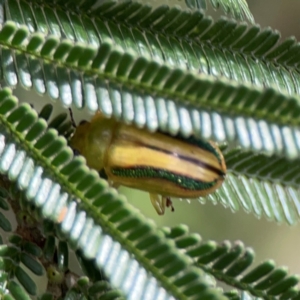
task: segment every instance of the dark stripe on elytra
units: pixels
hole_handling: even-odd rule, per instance
[[[205,182],[198,180],[182,175],[171,172],[163,169],[147,167],[143,166],[134,166],[136,167],[120,168],[112,168],[111,171],[115,176],[130,178],[144,179],[146,178],[161,179],[169,181],[183,189],[193,191],[199,191],[208,190],[216,184],[217,180],[210,182]]]
[[[184,137],[180,134],[178,134],[173,137],[171,137],[181,141],[182,141],[191,145],[197,146],[197,147],[212,153],[217,157],[219,162],[221,162],[221,160],[220,156],[218,152],[210,143],[203,140],[199,138],[197,138],[193,136],[188,137]],[[166,133],[159,130],[158,132],[166,136],[170,137],[170,135]]]
[[[196,159],[181,155],[177,155],[179,158],[189,162],[193,163],[211,171],[215,173],[220,176],[224,176],[226,174],[219,169],[204,162],[197,159]],[[169,155],[174,155],[174,153],[173,152],[150,145],[137,142],[141,145],[147,148],[161,152],[162,152]]]

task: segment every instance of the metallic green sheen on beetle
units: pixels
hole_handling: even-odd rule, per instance
[[[158,214],[164,214],[165,207],[171,205],[170,197],[187,198],[196,198],[208,195],[220,187],[225,178],[226,166],[222,153],[213,142],[206,142],[192,138],[186,139],[170,136],[159,132],[153,133],[135,127],[131,125],[125,125],[113,119],[107,119],[101,113],[97,113],[90,122],[81,123],[77,128],[70,142],[71,147],[85,157],[89,167],[99,171],[104,171],[110,183],[116,187],[121,185],[149,192],[151,201]]]

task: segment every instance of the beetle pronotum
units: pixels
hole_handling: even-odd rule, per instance
[[[146,130],[137,128],[132,125],[125,125],[112,118],[107,120],[101,113],[97,113],[90,122],[81,122],[70,140],[70,145],[86,158],[87,165],[94,169],[105,173],[110,183],[117,187],[121,185],[149,192],[151,201],[158,214],[163,215],[166,207],[170,205],[170,197],[187,198],[196,198],[207,195],[215,191],[223,183],[226,172],[226,166],[221,150],[212,142],[205,142],[194,138],[184,139],[157,132],[152,134]]]

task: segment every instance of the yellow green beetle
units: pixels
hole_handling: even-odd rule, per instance
[[[170,136],[159,132],[151,133],[146,130],[123,124],[112,118],[107,120],[101,113],[97,113],[90,122],[81,122],[70,140],[70,146],[86,158],[88,166],[100,172],[104,171],[110,184],[116,187],[121,185],[149,192],[151,201],[158,214],[163,215],[166,207],[171,205],[170,197],[187,198],[196,198],[207,195],[215,191],[223,183],[226,172],[226,165],[222,154],[218,147],[212,142],[206,142],[192,138],[186,139]]]

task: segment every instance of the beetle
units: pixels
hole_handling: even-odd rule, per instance
[[[90,122],[84,121],[79,124],[70,140],[70,146],[84,156],[89,167],[99,171],[99,175],[104,173],[110,183],[115,187],[121,185],[149,192],[151,201],[158,214],[163,215],[166,207],[172,206],[170,197],[187,198],[197,198],[208,195],[220,187],[225,178],[226,166],[222,153],[215,143],[193,138],[185,139],[179,136],[175,137],[159,132],[151,133],[144,129],[140,129],[132,125],[124,124],[113,118],[108,119],[98,111]]]

